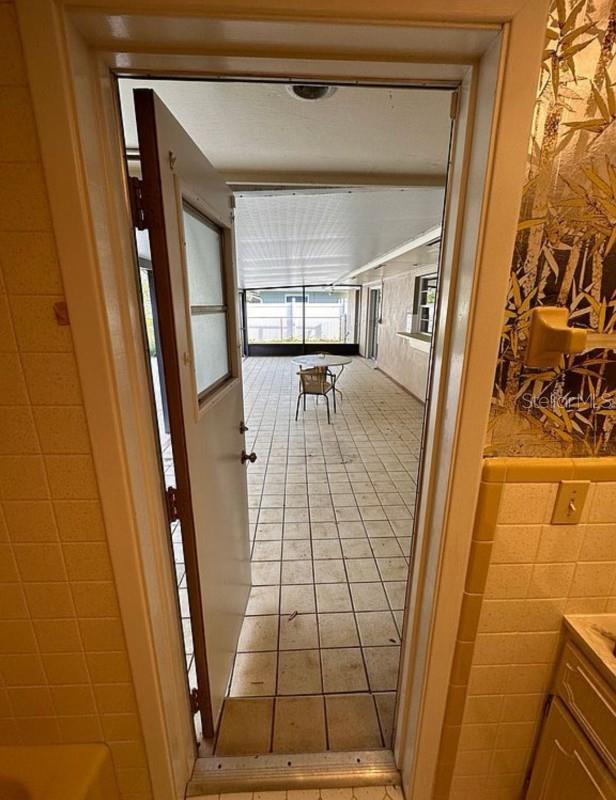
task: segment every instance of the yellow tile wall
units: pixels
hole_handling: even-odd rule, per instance
[[[61,272],[56,253],[35,124],[13,3],[0,0],[0,277],[0,744],[66,743],[104,741],[110,746],[122,795],[125,800],[145,800],[151,796],[149,777],[98,494],[70,327],[57,325],[53,305],[63,300]]]
[[[483,573],[482,601],[473,642],[467,646],[467,669],[462,668],[459,688],[453,676],[448,706],[455,760],[450,788],[434,794],[452,800],[517,800],[521,792],[539,727],[560,642],[562,615],[568,613],[599,613],[616,611],[616,459],[607,458],[598,463],[590,459],[498,459],[486,463],[483,486],[493,490],[497,499],[485,516],[493,531],[484,531],[489,550],[487,568],[476,570]],[[593,476],[580,525],[552,525],[551,518],[559,480],[576,477]],[[456,726],[455,710],[456,699],[460,710],[460,726]],[[445,755],[449,744],[445,742],[440,751]],[[485,554],[474,553],[474,558],[479,561]]]

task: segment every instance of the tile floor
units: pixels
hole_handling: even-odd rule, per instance
[[[329,426],[324,403],[309,398],[307,411],[294,421],[298,371],[289,358],[248,358],[244,363],[247,451],[255,450],[259,460],[248,468],[253,584],[215,747],[217,755],[382,748],[390,746],[423,414],[424,406],[363,360],[356,357],[338,382],[343,396]]]

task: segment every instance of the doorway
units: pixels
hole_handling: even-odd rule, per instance
[[[415,379],[421,398],[412,396],[383,372],[367,369],[358,342],[368,340],[367,359],[376,360],[380,325],[389,338],[405,325],[394,302],[383,320],[383,288],[368,285],[368,315],[362,313],[361,288],[376,259],[382,274],[397,279],[397,300],[412,308],[416,265],[429,259],[436,270],[439,252],[412,243],[442,222],[451,127],[449,90],[329,86],[334,99],[324,110],[302,109],[286,85],[120,80],[127,162],[144,212],[136,245],[147,236],[150,280],[142,293],[145,324],[159,333],[154,384],[161,373],[167,391],[153,394],[168,401],[175,484],[165,486],[172,513],[174,558],[185,642],[188,688],[202,752],[223,756],[388,750],[393,748],[395,711],[421,447],[427,368]],[[207,211],[209,186],[224,194],[223,181],[181,128],[181,121],[198,131],[200,146],[228,174],[228,150],[215,136],[220,127],[232,139],[227,107],[240,95],[245,118],[266,102],[281,108],[268,124],[294,129],[316,121],[334,131],[338,120],[385,102],[394,124],[418,115],[418,106],[430,106],[433,125],[424,135],[425,165],[421,162],[421,145],[415,139],[413,171],[438,167],[430,186],[236,185],[227,205],[233,210],[234,247],[215,242],[221,228]],[[222,519],[211,525],[211,506],[222,498],[226,507],[246,505],[245,548],[251,563],[247,582],[229,572],[226,583],[251,589],[245,596],[236,590],[234,607],[212,611],[220,590],[210,588],[230,524]],[[331,419],[312,397],[298,419],[293,418],[302,356],[321,352],[339,360],[327,373],[337,399]],[[243,364],[214,356],[217,343],[203,338],[202,323],[226,312],[240,282],[237,323],[224,325],[228,353],[242,351]],[[223,366],[205,386],[217,411],[217,431],[200,434],[202,408],[199,384],[212,361]],[[243,392],[243,406],[237,399],[235,430],[224,447],[221,438],[232,379]],[[190,167],[208,176],[199,189],[180,158],[184,146],[192,152]],[[288,144],[291,167],[311,155],[307,139],[304,148]],[[235,463],[242,473],[225,483],[217,473],[221,463]],[[206,96],[210,119],[195,119],[193,108]],[[230,274],[219,273],[215,253],[228,253]],[[213,635],[224,619],[228,636],[223,648]],[[334,158],[331,134],[318,145]],[[358,163],[375,157],[355,144]],[[405,154],[404,137],[392,137],[391,146]],[[211,460],[190,456],[209,447]],[[206,497],[210,483],[218,486],[217,497]],[[242,502],[241,481],[247,481],[248,497]],[[191,181],[192,202],[181,187]],[[169,240],[175,242],[179,255],[171,257]],[[198,447],[191,445],[190,436],[202,437]],[[235,555],[236,572],[246,560]],[[171,109],[157,97],[160,90]]]
[[[381,288],[369,288],[368,305],[367,338],[367,358],[371,360],[376,361],[378,353],[378,342],[379,326],[381,323],[380,315],[381,301]]]
[[[433,429],[428,442],[428,452],[440,452],[439,466],[432,462],[423,479],[431,497],[434,492],[452,498],[457,514],[448,518],[447,503],[432,507],[425,496],[420,547],[422,569],[438,564],[447,595],[437,590],[417,595],[418,635],[406,650],[405,707],[399,725],[398,763],[405,774],[405,786],[420,780],[426,790],[434,773],[434,740],[418,715],[414,696],[433,722],[439,720],[463,575],[460,545],[464,546],[477,476],[472,460],[478,457],[477,431],[486,412],[482,398],[489,396],[494,356],[481,343],[497,340],[501,312],[493,304],[494,294],[504,290],[519,201],[518,180],[521,179],[527,137],[519,115],[527,120],[534,98],[535,58],[524,58],[530,48],[540,54],[545,4],[500,4],[484,14],[467,3],[458,18],[471,26],[488,18],[499,25],[475,26],[470,40],[466,32],[446,25],[451,11],[446,4],[431,4],[422,16],[414,10],[401,16],[415,27],[343,24],[328,30],[331,35],[325,46],[321,23],[299,23],[305,50],[317,59],[344,55],[347,61],[323,61],[322,74],[382,79],[427,78],[459,82],[478,93],[477,111],[468,107],[466,94],[461,95],[461,143],[466,121],[475,127],[463,159],[462,149],[455,149],[450,236],[461,236],[460,246],[468,257],[457,263],[458,239],[447,243],[442,303],[455,305],[469,300],[475,275],[479,289],[476,299],[483,337],[474,337],[475,317],[454,316],[451,340],[457,353],[464,351],[463,369],[456,368],[447,381],[442,380],[452,359],[446,340],[433,384],[442,388],[438,408],[447,403],[460,410],[447,418],[457,421],[444,430]],[[38,115],[47,129],[63,133],[45,140],[44,157],[68,295],[77,297],[72,322],[76,335],[78,362],[88,406],[97,408],[91,420],[95,461],[101,477],[101,495],[107,516],[117,523],[109,531],[110,547],[126,622],[131,662],[141,678],[136,687],[140,711],[148,723],[148,762],[157,779],[154,783],[157,797],[174,777],[187,774],[185,767],[175,768],[165,741],[166,730],[182,736],[175,676],[161,618],[150,617],[157,635],[151,642],[143,620],[148,614],[146,594],[135,592],[135,574],[154,599],[160,580],[145,562],[141,568],[135,554],[159,547],[155,532],[147,526],[159,511],[141,504],[142,494],[129,494],[119,479],[129,474],[137,486],[151,487],[151,461],[140,444],[144,442],[142,378],[123,363],[140,334],[132,323],[133,299],[119,271],[131,259],[115,209],[125,207],[125,190],[115,165],[115,136],[102,126],[93,132],[88,123],[94,118],[109,122],[113,118],[112,106],[104,100],[106,76],[99,85],[100,66],[126,66],[124,25],[109,27],[103,55],[97,11],[54,14],[50,2],[31,14],[27,3],[18,3]],[[132,29],[130,66],[150,73],[167,65],[192,74],[220,74],[220,53],[225,53],[225,72],[249,71],[252,75],[264,68],[247,52],[244,61],[221,40],[215,56],[182,51],[175,26],[158,27],[168,44],[162,49],[153,47],[141,29]],[[315,74],[316,62],[283,61],[287,56],[277,45],[286,40],[278,30],[284,22],[257,22],[266,29],[272,56],[278,54],[281,62],[267,62],[271,74]],[[444,23],[434,41],[430,63],[420,57],[430,32],[421,28],[421,20],[437,19]],[[86,59],[92,66],[85,81],[73,83],[72,71],[60,71],[67,58]],[[80,147],[87,170],[111,169],[117,181],[85,180],[88,173],[77,167],[73,153]],[[105,313],[93,315],[92,309],[121,310],[110,337]],[[472,365],[473,380],[458,404],[456,390]],[[57,37],[56,25],[75,22],[73,39]],[[189,18],[175,21],[192,34],[204,20]],[[160,694],[160,703],[148,702],[161,675],[167,692]],[[390,62],[376,64],[367,51],[391,54]],[[508,37],[500,37],[500,23],[514,19]],[[123,469],[106,469],[110,450]],[[84,197],[98,209],[95,226]],[[493,105],[494,87],[502,87],[502,101]],[[450,277],[460,281],[456,295],[448,290]],[[225,30],[245,24],[240,20],[225,20]],[[418,749],[405,746],[405,733],[413,737]],[[437,558],[432,542],[441,542],[445,551]],[[116,420],[126,421],[123,444]],[[80,189],[66,197],[67,180]],[[369,42],[377,28],[381,36],[371,50]],[[207,21],[210,40],[220,30]],[[469,164],[470,179],[462,178],[462,164]],[[76,92],[77,107],[69,105],[70,92]],[[399,52],[420,54],[410,61]],[[342,49],[351,40],[359,49]],[[120,283],[104,283],[110,274]]]

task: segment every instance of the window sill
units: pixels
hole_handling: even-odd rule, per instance
[[[423,352],[429,353],[431,345],[431,337],[425,335],[399,331],[397,335],[408,341],[411,347],[412,347]]]

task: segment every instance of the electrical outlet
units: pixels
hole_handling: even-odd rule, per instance
[[[580,481],[566,480],[560,482],[552,517],[551,524],[575,524],[580,521],[585,501],[590,485],[590,481]]]

